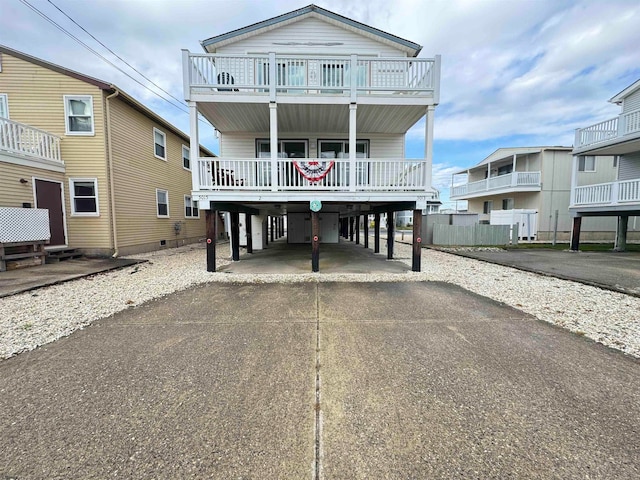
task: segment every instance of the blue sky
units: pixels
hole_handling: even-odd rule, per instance
[[[574,130],[617,115],[619,108],[606,101],[640,77],[640,2],[636,0],[443,0],[349,1],[327,0],[317,5],[423,45],[422,57],[442,54],[441,104],[436,108],[434,156],[434,186],[441,190],[441,198],[447,203],[452,172],[475,165],[499,147],[557,145],[572,146]],[[202,52],[198,41],[308,5],[307,1],[125,0],[0,0],[0,44],[116,84],[188,134],[188,115],[165,102],[89,52],[27,6],[26,1],[125,70],[129,70],[54,7],[60,8],[97,38],[175,97],[182,99],[181,48]],[[407,157],[424,157],[424,127],[423,120],[407,133]],[[212,129],[201,128],[201,142],[216,152],[218,147]]]

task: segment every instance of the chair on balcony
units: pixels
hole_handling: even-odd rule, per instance
[[[223,85],[233,85],[234,83],[234,78],[227,72],[222,72],[217,75],[217,80],[218,84]],[[218,88],[218,91],[222,92],[225,91],[225,92],[230,91],[239,91],[239,89],[235,88],[234,89],[228,88]]]

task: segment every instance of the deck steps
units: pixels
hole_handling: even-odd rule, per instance
[[[46,258],[46,263],[56,263],[62,261],[71,259],[75,259],[83,257],[83,254],[76,249],[64,249],[60,250],[47,251],[49,252]]]

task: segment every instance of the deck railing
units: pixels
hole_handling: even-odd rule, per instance
[[[630,203],[636,203],[640,204],[640,179],[633,179],[631,180],[612,182],[576,187],[574,194],[574,205],[604,205],[602,206]]]
[[[0,149],[9,152],[53,161],[62,162],[60,151],[60,138],[45,131],[17,122],[4,118],[0,118]]]
[[[384,58],[361,57],[356,55],[342,56],[276,55],[275,53],[260,55],[193,54],[185,50],[183,54],[183,69],[186,95],[191,91],[204,92],[267,94],[273,93],[324,94],[415,94],[419,95],[430,94],[437,96],[440,73],[440,56],[430,59]]]
[[[355,176],[351,176],[351,164],[349,159],[306,159],[278,158],[275,164],[275,175],[272,174],[273,165],[271,158],[227,159],[216,157],[199,158],[197,171],[199,190],[234,191],[424,191],[431,186],[425,185],[425,160],[389,159],[357,159],[354,164],[355,168]],[[296,166],[296,162],[333,162],[323,178],[317,181],[308,180]],[[356,182],[352,189],[352,180]]]
[[[575,139],[575,148],[581,148],[616,139],[628,135],[640,133],[640,109],[622,114],[617,117],[603,121],[585,128],[576,130]]]
[[[541,172],[515,172],[515,175],[512,173],[492,177],[482,180],[459,185],[453,186],[451,190],[450,196],[453,197],[485,192],[489,192],[495,190],[522,187],[540,187]]]

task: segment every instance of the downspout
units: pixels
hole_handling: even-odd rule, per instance
[[[108,167],[109,189],[110,199],[111,221],[112,226],[111,230],[112,234],[112,241],[114,252],[111,258],[117,258],[119,255],[117,236],[117,230],[115,206],[113,171],[112,145],[111,138],[111,125],[109,100],[118,96],[121,92],[116,88],[114,87],[115,92],[107,96],[105,100],[106,108],[106,121],[107,143],[107,157]]]

